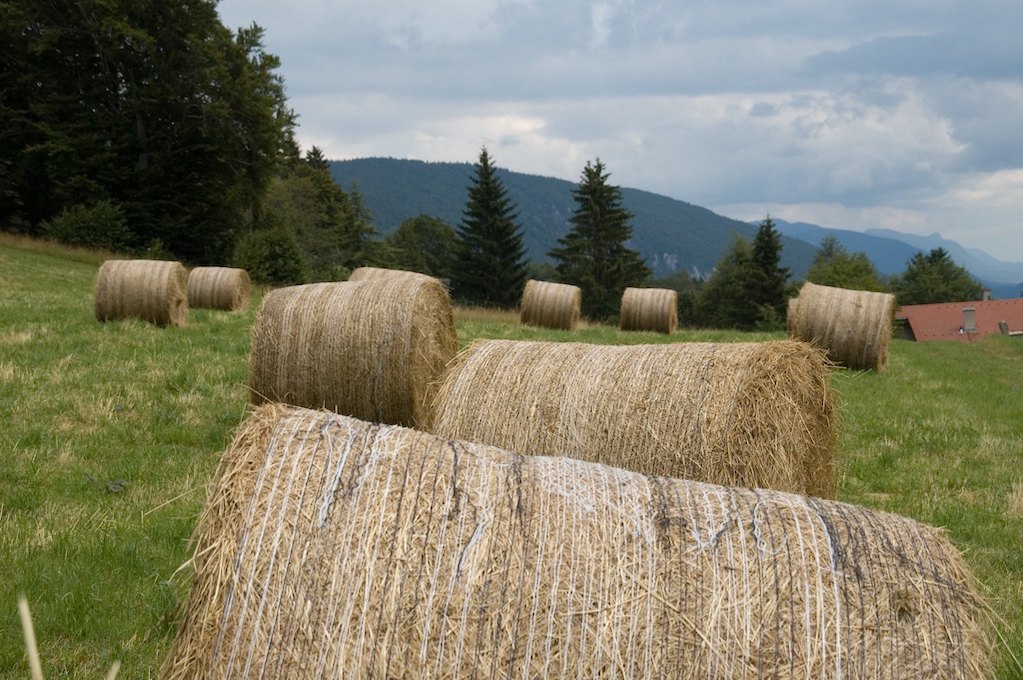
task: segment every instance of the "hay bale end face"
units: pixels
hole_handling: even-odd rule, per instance
[[[483,340],[473,343],[452,362],[442,381],[429,430],[439,435],[479,442],[534,455],[567,455],[650,474],[747,487],[763,487],[833,498],[836,485],[836,415],[824,353],[803,342],[787,341],[764,343],[676,343],[656,345],[613,346],[572,343]]]
[[[314,408],[325,408],[373,421],[413,426],[426,420],[432,401],[436,380],[456,351],[457,343],[450,298],[439,281],[426,277],[391,277],[355,282],[309,284],[273,290],[265,298],[254,325],[250,363],[250,388],[253,402],[276,401]]]
[[[247,309],[251,295],[251,282],[247,271],[239,268],[219,267],[196,267],[189,273],[187,287],[188,301],[190,308],[204,308],[231,311],[241,311]]]
[[[562,330],[575,330],[580,320],[582,293],[581,288],[573,285],[534,280],[528,280],[524,289],[520,307],[520,322],[525,325]]]
[[[675,332],[678,326],[678,296],[677,291],[669,289],[643,288],[626,287],[623,292],[620,311],[620,328],[624,331],[650,331],[668,334]]]
[[[95,317],[100,322],[136,318],[160,325],[185,326],[188,308],[186,271],[181,262],[149,260],[107,260],[101,266],[97,277],[94,308]]]
[[[772,491],[728,488],[690,481],[647,476],[566,458],[533,458],[397,427],[373,425],[335,414],[271,405],[257,410],[236,434],[223,459],[195,533],[192,584],[178,633],[160,672],[164,680],[216,677],[543,678],[780,678],[992,678],[992,645],[983,603],[959,553],[941,531],[889,513]]]
[[[892,332],[895,298],[891,294],[823,286],[808,282],[803,285],[797,298],[791,298],[788,304],[787,327],[790,336],[817,345],[826,351],[830,361],[854,370],[884,370],[888,363],[888,350]]]

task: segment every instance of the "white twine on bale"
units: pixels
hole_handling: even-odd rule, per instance
[[[328,677],[346,673],[363,677],[706,677],[913,678],[991,676],[983,607],[961,558],[940,531],[897,516],[835,502],[760,489],[737,489],[639,474],[567,458],[534,458],[331,414],[268,405],[257,411],[229,449],[197,532],[195,581],[178,638],[162,671],[162,677]]]

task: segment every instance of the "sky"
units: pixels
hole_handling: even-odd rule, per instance
[[[496,165],[515,171],[578,181],[587,162],[600,158],[613,184],[660,193],[748,222],[770,216],[845,229],[887,228],[920,235],[936,233],[1007,261],[1023,261],[1023,4],[1015,0],[431,0],[222,0],[217,8],[229,29],[256,23],[265,29],[265,50],[280,57],[289,103],[298,116],[297,138],[304,150],[318,145],[328,158],[339,160],[373,156],[473,163],[485,145]]]

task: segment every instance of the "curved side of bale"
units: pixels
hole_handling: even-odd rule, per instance
[[[181,262],[149,260],[106,260],[100,268],[96,282],[94,309],[96,320],[103,322],[113,320],[136,318],[160,325],[185,326],[188,308],[186,271]]]
[[[611,346],[569,343],[481,340],[464,350],[449,367],[439,391],[429,431],[445,436],[478,442],[536,455],[566,455],[656,475],[748,487],[762,487],[833,498],[836,484],[836,415],[824,353],[803,342],[737,343],[678,343],[658,345]]]
[[[274,290],[266,296],[253,327],[250,366],[250,387],[253,402],[276,401],[314,408],[321,407],[373,421],[414,425],[427,419],[437,379],[458,348],[450,299],[437,279],[390,277],[356,282],[310,284]]]
[[[620,313],[620,328],[624,331],[649,331],[670,334],[677,330],[678,322],[678,296],[677,291],[669,289],[643,288],[626,287],[623,292]]]
[[[831,680],[842,678],[991,678],[994,656],[986,607],[961,556],[942,531],[902,517],[841,503],[764,490],[733,489],[697,482],[653,477],[561,457],[533,458],[391,426],[369,425],[344,416],[271,405],[254,412],[227,449],[194,536],[192,584],[180,627],[160,674],[164,680],[216,677],[546,678],[551,677],[678,678],[810,677]]]
[[[582,291],[578,286],[537,280],[528,280],[524,289],[520,307],[520,324],[563,330],[574,330],[578,324],[581,314]]]
[[[405,270],[371,267],[357,267],[350,275],[348,280],[353,282],[393,277],[403,277],[413,279],[431,279],[439,282],[439,279],[422,273]]]
[[[787,326],[790,336],[818,345],[825,349],[833,362],[855,370],[883,370],[887,367],[895,300],[891,294],[823,286],[807,282],[803,286],[796,301],[789,303]]]
[[[188,302],[190,307],[232,311],[241,311],[248,307],[251,295],[251,282],[247,271],[239,268],[219,267],[196,267],[189,273],[187,286]]]

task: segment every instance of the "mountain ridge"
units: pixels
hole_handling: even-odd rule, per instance
[[[429,214],[456,226],[461,220],[468,189],[474,177],[474,166],[470,163],[432,162],[374,157],[330,162],[330,170],[334,180],[348,192],[354,184],[373,216],[376,229],[385,234],[390,233],[404,220],[422,214]],[[623,206],[632,214],[633,237],[628,245],[638,250],[658,277],[683,270],[696,277],[707,277],[738,234],[751,240],[755,235],[756,227],[683,201],[640,189],[621,187]],[[516,172],[499,167],[496,172],[517,210],[529,259],[538,262],[550,261],[547,254],[570,228],[569,220],[577,207],[571,193],[579,185],[568,180]],[[783,237],[782,265],[789,268],[795,279],[804,275],[817,249],[804,241]]]
[[[907,234],[889,229],[868,229],[863,232],[825,227],[815,224],[774,219],[779,232],[817,246],[826,236],[833,236],[851,253],[862,252],[873,262],[879,274],[886,276],[896,275],[905,270],[910,259],[918,253],[926,253],[936,248],[944,248],[955,262],[966,269],[988,289],[996,299],[1020,297],[1023,286],[1023,263],[1003,262],[978,249],[969,249],[936,233],[926,236]]]

